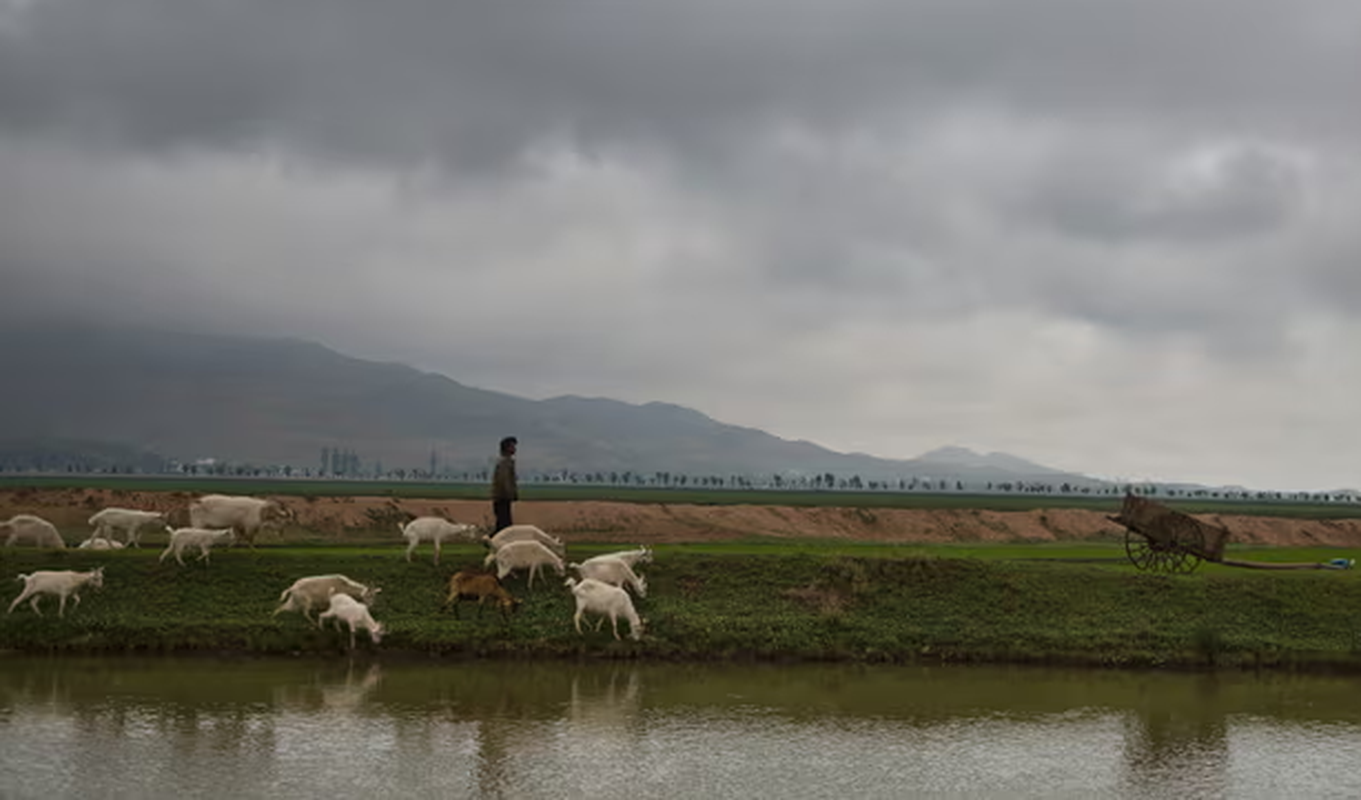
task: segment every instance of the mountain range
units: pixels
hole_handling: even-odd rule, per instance
[[[23,378],[23,390],[0,394],[0,448],[75,450],[119,448],[185,461],[211,458],[220,461],[316,468],[323,450],[341,449],[387,467],[427,468],[433,455],[441,469],[453,472],[486,468],[502,435],[520,437],[522,469],[546,473],[562,471],[742,475],[857,475],[866,480],[935,479],[1097,484],[1094,479],[1045,467],[1012,455],[945,447],[906,461],[837,452],[806,441],[789,441],[753,428],[725,424],[689,408],[662,402],[634,404],[609,399],[566,396],[537,400],[467,386],[447,377],[403,365],[349,357],[314,342],[121,328],[69,327],[44,332],[10,331],[0,336],[0,371]]]

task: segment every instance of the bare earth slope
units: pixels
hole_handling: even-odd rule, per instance
[[[725,540],[756,536],[801,537],[888,542],[1070,541],[1123,535],[1124,529],[1094,511],[1058,509],[1021,512],[839,508],[740,505],[712,506],[605,502],[527,501],[517,504],[515,519],[570,538],[628,543],[664,543]],[[489,503],[477,501],[400,499],[374,497],[279,498],[296,512],[299,526],[322,533],[393,527],[401,512],[444,515],[453,520],[481,524],[491,523]],[[179,525],[191,496],[185,493],[94,490],[19,490],[0,491],[0,520],[17,513],[39,514],[66,530],[84,529],[89,515],[109,505],[177,512]],[[1229,529],[1233,543],[1295,546],[1361,547],[1361,519],[1311,520],[1215,514],[1200,517]]]

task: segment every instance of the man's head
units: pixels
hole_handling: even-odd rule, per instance
[[[512,436],[502,438],[499,445],[501,455],[514,455],[518,444],[518,439]]]

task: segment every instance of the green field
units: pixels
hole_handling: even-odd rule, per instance
[[[1191,575],[1140,574],[1128,563],[1121,536],[1083,542],[910,544],[755,537],[736,541],[656,546],[657,562],[645,568],[651,591],[637,603],[649,626],[643,642],[616,642],[605,632],[578,636],[571,626],[573,600],[558,578],[527,592],[520,577],[509,585],[526,603],[508,626],[490,612],[481,620],[469,608],[460,621],[441,609],[445,583],[453,570],[479,565],[484,551],[470,544],[447,547],[443,565],[433,566],[427,544],[409,564],[385,525],[338,535],[293,529],[256,550],[237,548],[216,552],[211,565],[158,563],[162,534],[147,536],[149,549],[107,552],[0,549],[0,584],[17,596],[19,572],[106,565],[107,585],[65,618],[37,617],[24,606],[0,620],[0,648],[28,652],[77,653],[195,652],[260,654],[343,653],[345,636],[307,626],[296,613],[270,617],[280,592],[299,576],[338,572],[384,588],[373,614],[391,630],[377,649],[361,638],[360,650],[392,656],[599,657],[683,660],[733,659],[1031,663],[1192,668],[1211,666],[1361,672],[1361,571],[1257,571],[1206,563]],[[614,500],[643,503],[728,503],[1018,510],[1071,507],[1114,513],[1118,500],[1062,497],[859,492],[766,492],[673,490],[588,486],[527,486],[524,500]],[[18,478],[0,478],[0,488],[81,488],[317,496],[378,496],[484,499],[486,487],[466,484],[126,477]],[[1358,516],[1352,507],[1317,504],[1175,503],[1179,510],[1317,518]],[[1225,557],[1242,561],[1317,562],[1359,555],[1352,549],[1254,547],[1230,544]],[[610,547],[573,540],[570,559],[580,560]]]
[[[698,543],[672,546],[683,548],[685,552],[721,555],[782,555],[801,554],[874,558],[963,558],[990,561],[1023,561],[1102,565],[1132,569],[1121,540],[1069,542],[960,543],[898,543],[860,542],[837,539],[753,537],[745,540]],[[1229,544],[1225,551],[1225,559],[1277,563],[1318,563],[1341,557],[1361,558],[1361,548],[1311,547],[1286,547]],[[1202,561],[1195,572],[1220,573],[1241,573],[1244,569]]]
[[[522,501],[612,501],[654,504],[829,506],[839,507],[1016,511],[1064,508],[1092,510],[1112,514],[1119,510],[1121,498],[1059,495],[901,492],[883,491],[802,491],[652,488],[593,485],[530,484],[521,487]],[[463,483],[185,477],[109,476],[0,476],[0,489],[95,489],[298,496],[383,496],[399,498],[486,500],[486,485]],[[1355,504],[1310,502],[1262,502],[1157,498],[1185,513],[1212,513],[1316,519],[1361,518],[1361,507]]]
[[[36,569],[106,567],[106,588],[85,593],[84,603],[61,620],[53,616],[54,599],[44,600],[49,615],[37,618],[25,605],[0,620],[0,648],[49,653],[343,653],[347,636],[310,627],[296,613],[270,617],[282,589],[300,576],[337,572],[384,587],[372,613],[391,630],[376,649],[361,636],[359,651],[394,656],[602,657],[677,660],[735,659],[1033,663],[1192,668],[1212,666],[1361,672],[1361,571],[1260,572],[1207,564],[1194,575],[1163,576],[1135,572],[1115,543],[981,546],[977,545],[899,546],[753,540],[744,542],[657,546],[655,563],[643,568],[649,583],[649,596],[636,602],[649,625],[643,642],[615,642],[607,631],[578,636],[572,628],[573,601],[556,577],[528,592],[519,576],[507,583],[526,603],[508,625],[489,610],[482,619],[468,606],[459,621],[440,608],[448,574],[481,562],[481,549],[467,544],[446,548],[442,566],[432,565],[428,546],[410,564],[402,558],[403,547],[277,546],[217,551],[210,565],[159,563],[157,549],[109,552],[0,550],[0,579],[13,591],[0,597],[7,604],[21,589],[11,576]],[[1243,550],[1231,555],[1290,561],[1356,556],[1347,550]],[[606,546],[573,545],[572,560],[601,552]]]

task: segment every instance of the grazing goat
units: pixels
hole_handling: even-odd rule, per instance
[[[434,563],[438,565],[443,541],[453,538],[462,538],[470,541],[475,541],[477,529],[474,525],[451,522],[439,517],[426,516],[417,518],[404,525],[398,524],[398,528],[407,540],[408,544],[405,555],[407,561],[411,561],[413,552],[422,541],[431,541],[434,545]]]
[[[653,550],[643,545],[636,549],[603,554],[587,559],[587,562],[611,558],[616,558],[625,562],[631,569],[640,564],[647,564],[653,562]]]
[[[78,549],[90,549],[101,550],[122,549],[126,548],[124,544],[115,540],[102,538],[97,538],[93,536],[83,541],[78,545]]]
[[[291,511],[278,501],[242,496],[204,495],[189,506],[190,525],[194,528],[231,528],[253,549],[256,533],[265,528],[276,529],[285,521],[292,518]]]
[[[373,644],[379,644],[384,627],[374,620],[369,611],[367,606],[346,594],[332,592],[330,600],[329,608],[318,616],[318,621],[329,618],[335,619],[337,628],[343,622],[347,623],[350,629],[350,649],[354,650],[356,629],[361,627],[366,629]]]
[[[619,558],[609,557],[596,557],[580,564],[574,563],[567,565],[576,570],[583,579],[589,578],[622,588],[626,583],[640,597],[646,597],[646,581],[632,570],[626,562]]]
[[[532,587],[533,580],[539,569],[544,566],[551,566],[559,576],[564,574],[563,560],[544,545],[536,541],[520,541],[507,544],[489,553],[484,561],[484,567],[496,562],[498,579],[503,579],[512,571],[518,569],[528,569],[529,573],[527,589]]]
[[[560,557],[565,557],[565,545],[561,540],[547,533],[536,526],[527,524],[510,525],[491,536],[483,536],[481,541],[494,551],[510,543],[521,541],[537,541],[556,553]]]
[[[576,632],[581,633],[581,620],[584,614],[588,612],[610,618],[615,640],[620,639],[617,627],[617,620],[621,615],[630,622],[630,637],[636,641],[642,637],[643,622],[637,613],[626,591],[595,579],[587,578],[578,583],[574,578],[567,578],[565,584],[572,592],[576,600],[576,611],[573,619]]]
[[[367,605],[372,605],[382,588],[370,587],[339,574],[306,577],[298,579],[280,595],[281,605],[273,611],[272,616],[284,611],[300,611],[307,620],[321,626],[320,620],[311,616],[312,608],[328,608],[332,594],[342,594],[350,596]]]
[[[9,532],[5,543],[7,547],[13,545],[22,540],[29,540],[36,546],[64,549],[66,546],[64,541],[53,524],[38,516],[27,514],[19,514],[0,524],[0,533]]]
[[[454,616],[458,619],[458,605],[465,600],[476,600],[478,605],[478,615],[481,619],[485,601],[489,598],[493,599],[500,610],[504,618],[508,619],[510,614],[518,610],[520,601],[512,596],[501,584],[497,577],[489,573],[469,571],[460,571],[450,577],[448,596],[444,604],[446,608],[452,606]]]
[[[214,530],[191,527],[174,530],[171,534],[169,544],[158,560],[162,562],[173,553],[178,563],[183,566],[182,552],[188,548],[197,547],[200,553],[198,560],[208,562],[211,547],[220,544],[230,544],[235,538],[234,528],[226,528]]]
[[[98,588],[103,586],[103,566],[87,572],[65,571],[38,571],[28,574],[20,574],[17,579],[24,582],[25,586],[21,593],[10,605],[7,613],[12,613],[15,607],[24,600],[31,597],[31,606],[35,613],[42,615],[38,603],[41,595],[46,594],[56,595],[60,598],[59,617],[63,617],[67,597],[73,597],[75,606],[80,603],[79,591],[87,585]]]
[[[141,529],[146,526],[162,530],[170,530],[165,513],[113,507],[108,507],[89,517],[88,524],[96,528],[90,538],[114,541],[110,534],[120,530],[125,531],[125,544],[132,547],[138,547]]]

